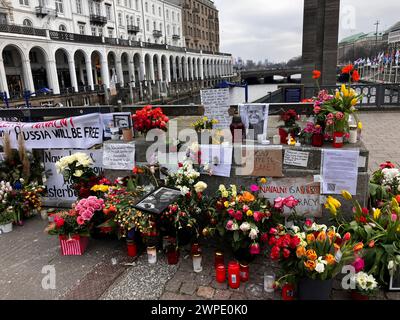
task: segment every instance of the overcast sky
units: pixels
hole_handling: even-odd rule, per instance
[[[286,61],[292,57],[301,55],[303,15],[303,0],[214,0],[220,12],[221,51],[231,53],[236,57],[241,57],[245,60],[250,59],[257,61],[267,59],[275,62]],[[380,20],[379,30],[382,31],[390,27],[400,20],[400,0],[341,0],[340,39],[349,35],[361,32],[375,32],[374,22]]]

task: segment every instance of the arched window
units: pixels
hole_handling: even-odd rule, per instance
[[[156,30],[156,22],[154,20],[153,25],[153,30]]]
[[[148,12],[148,4],[146,1],[145,6],[145,11]]]
[[[160,29],[158,30],[162,31],[163,27],[162,23],[159,24]]]
[[[23,25],[28,27],[32,27],[33,25],[32,21],[28,19],[26,19],[23,21]]]
[[[153,3],[152,8],[152,14],[155,15],[155,6]]]
[[[59,27],[59,31],[64,32],[68,31],[67,30],[66,26],[63,24],[62,23]]]
[[[167,34],[169,37],[170,33],[170,25],[167,25]]]
[[[148,18],[146,21],[146,30],[149,31],[150,30],[150,26]]]
[[[161,18],[162,14],[161,7],[157,8],[159,9],[159,15]]]

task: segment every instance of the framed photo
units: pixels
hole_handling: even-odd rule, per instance
[[[389,290],[390,291],[400,291],[400,268],[396,268],[396,270],[392,276],[390,277]]]
[[[264,139],[267,139],[268,128],[269,104],[239,104],[239,111],[242,121],[245,126],[246,130],[246,139],[258,141],[258,135],[264,135]]]
[[[165,187],[161,187],[148,195],[138,203],[134,207],[138,210],[156,214],[160,214],[167,209],[169,205],[175,202],[181,195],[181,191],[179,190]]]
[[[131,114],[114,114],[113,117],[114,127],[116,127],[122,129],[128,128],[128,129],[132,128]]]

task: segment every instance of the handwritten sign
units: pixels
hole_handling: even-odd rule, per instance
[[[233,153],[233,146],[213,145],[200,145],[201,155],[201,164],[207,164],[211,170],[212,175],[214,176],[231,177],[231,172]]]
[[[103,146],[103,166],[105,169],[122,170],[132,170],[135,166],[135,142],[127,143],[121,143],[109,142],[111,143],[106,142]]]
[[[293,150],[286,150],[285,153],[284,159],[284,163],[285,165],[303,167],[307,167],[308,165],[309,156],[309,152],[304,152]]]
[[[320,201],[320,183],[314,181],[314,176],[308,176],[306,177],[272,179],[268,179],[267,184],[262,186],[260,196],[266,198],[272,202],[279,197],[287,197],[292,196],[300,202],[296,210],[297,214],[318,217],[322,217],[322,207]],[[290,213],[290,209],[285,209],[286,214]]]
[[[47,195],[44,199],[44,203],[47,205],[56,205],[62,203],[72,202],[77,199],[75,193],[70,184],[65,184],[62,175],[57,173],[55,165],[62,157],[68,156],[78,152],[77,150],[44,150],[44,167],[48,176],[45,183],[47,188]],[[92,168],[95,173],[101,175],[103,170],[102,165],[103,150],[78,150],[81,152],[89,155],[93,162]]]
[[[245,159],[244,163],[244,167],[239,170],[236,170],[236,174],[240,176],[246,175],[250,176],[273,177],[283,177],[282,152],[282,147],[251,147],[247,146],[242,153],[242,159]]]
[[[95,145],[103,143],[103,126],[99,112],[95,113],[81,116],[33,123],[25,122],[14,122],[0,121],[0,138],[4,136],[5,132],[9,134],[12,147],[17,149],[18,143],[18,139],[21,135],[27,149],[58,149],[62,148],[83,149],[89,149]],[[0,146],[3,142],[3,139],[0,139]]]
[[[220,129],[228,128],[232,122],[232,118],[228,112],[230,108],[230,102],[229,89],[223,89],[201,90],[201,102],[205,109],[205,115],[210,119],[216,119],[220,122],[213,127]]]

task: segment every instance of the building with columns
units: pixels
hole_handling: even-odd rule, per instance
[[[231,55],[220,53],[212,54],[179,46],[180,40],[183,45],[181,22],[182,16],[178,7],[165,1],[127,0],[106,0],[102,1],[80,0],[0,0],[0,91],[5,93],[12,99],[21,98],[24,91],[37,92],[42,88],[50,88],[54,95],[69,93],[90,92],[100,87],[108,90],[117,84],[122,87],[130,85],[137,86],[142,82],[153,84],[161,82],[167,86],[172,83],[187,81],[205,81],[228,76],[233,73]],[[141,23],[140,31],[130,37],[127,22],[131,23],[131,14],[134,22]],[[109,21],[106,6],[111,6],[111,17],[117,17],[117,21]],[[160,7],[165,18],[156,20]],[[82,5],[82,14],[77,14],[78,2]],[[101,31],[101,17],[106,17]],[[119,12],[124,26],[119,25]],[[136,2],[144,6],[136,10]],[[161,37],[155,36],[155,31],[162,33]],[[127,4],[129,8],[125,10],[119,9]],[[147,32],[147,20],[149,20],[149,32]],[[146,9],[148,3],[148,15]]]

